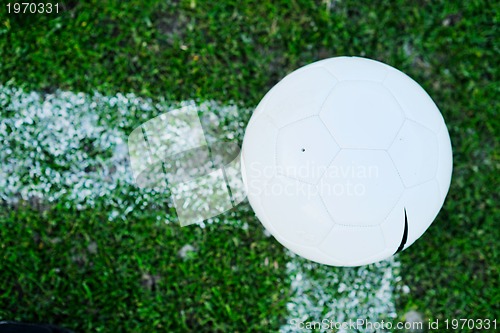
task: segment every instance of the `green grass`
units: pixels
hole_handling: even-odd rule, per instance
[[[293,69],[318,59],[340,55],[359,55],[380,60],[408,73],[428,91],[440,108],[447,123],[454,148],[454,172],[450,192],[437,221],[411,249],[401,254],[403,280],[412,290],[398,300],[399,313],[414,308],[432,319],[459,318],[494,318],[500,311],[498,224],[500,219],[498,190],[500,117],[498,104],[499,30],[500,7],[492,1],[432,1],[364,3],[357,1],[332,2],[331,9],[324,2],[296,1],[185,1],[66,1],[61,13],[49,15],[13,15],[0,8],[0,83],[45,92],[61,89],[109,94],[126,91],[153,98],[160,96],[175,101],[190,99],[230,101],[254,107],[271,86]],[[220,224],[206,229],[176,227],[155,222],[153,210],[125,223],[107,223],[106,208],[78,211],[57,204],[42,212],[23,204],[15,208],[3,204],[0,216],[0,319],[55,322],[84,331],[138,331],[263,332],[276,330],[285,316],[288,284],[284,272],[285,257],[280,246],[263,237],[257,222],[251,215],[240,217],[250,223],[247,231]],[[185,261],[176,256],[180,246],[190,243],[200,246],[193,259]],[[152,289],[145,287],[145,276],[161,276]],[[280,269],[262,265],[267,256],[278,262]],[[88,244],[97,243],[97,253],[89,253]]]
[[[264,328],[276,328],[284,313],[287,293],[284,256],[269,255],[281,252],[278,244],[264,240],[264,235],[254,220],[246,230],[228,225],[218,224],[204,228],[182,228],[157,221],[151,212],[127,222],[107,223],[107,213],[100,209],[79,211],[56,206],[42,213],[26,207],[0,212],[2,264],[1,306],[0,315],[1,319],[59,323],[85,332],[157,332],[201,331],[226,332],[260,331]],[[186,244],[193,244],[196,250],[183,259],[177,253]],[[272,265],[265,265],[266,256],[271,260]]]

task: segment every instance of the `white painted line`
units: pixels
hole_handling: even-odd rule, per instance
[[[319,322],[330,326],[334,323],[347,323],[361,319],[372,322],[392,321],[396,318],[395,301],[396,287],[400,281],[399,272],[400,263],[393,257],[389,259],[375,264],[353,268],[342,268],[316,264],[290,253],[291,259],[287,266],[287,271],[291,279],[292,298],[287,305],[289,314],[285,325],[281,327],[280,332],[304,332],[308,331],[301,328],[308,323]],[[337,332],[372,332],[373,330],[358,328],[358,330],[341,329]]]
[[[98,93],[92,95],[62,91],[44,95],[34,92],[25,92],[20,89],[0,86],[0,105],[3,110],[0,119],[0,141],[4,145],[0,151],[0,199],[15,205],[20,200],[44,201],[50,203],[63,201],[65,205],[82,209],[102,204],[110,207],[109,220],[122,219],[135,210],[140,211],[149,207],[158,210],[158,220],[172,221],[172,216],[161,203],[171,203],[171,199],[162,192],[136,187],[129,161],[127,139],[132,129],[147,120],[173,109],[188,107],[196,109],[204,126],[206,138],[209,143],[222,139],[231,140],[243,137],[244,127],[243,117],[249,117],[252,110],[239,108],[235,105],[223,105],[214,101],[203,102],[187,101],[169,103],[165,101],[155,102],[131,94],[111,96],[104,96]]]

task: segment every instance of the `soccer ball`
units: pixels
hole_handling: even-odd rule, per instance
[[[434,220],[442,206],[450,185],[452,168],[452,151],[448,130],[436,105],[424,90],[411,78],[392,67],[377,61],[354,57],[337,57],[316,62],[292,72],[269,91],[257,107],[250,120],[244,137],[241,160],[243,180],[249,201],[258,218],[269,232],[283,245],[298,255],[319,263],[337,266],[358,266],[383,260],[408,247],[420,237]]]

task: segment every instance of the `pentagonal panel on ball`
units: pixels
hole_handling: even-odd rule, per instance
[[[377,260],[369,260],[378,254],[383,253],[385,249],[385,243],[383,234],[379,227],[369,227],[371,228],[356,227],[334,226],[332,230],[320,245],[320,249],[325,253],[335,258],[349,266],[361,265],[370,263]]]
[[[440,195],[437,182],[432,180],[405,190],[401,198],[394,207],[382,226],[382,228],[387,239],[392,239],[392,249],[398,244],[404,244],[403,249],[407,248],[417,240],[429,227],[436,217],[440,209],[442,202],[440,199]],[[406,238],[404,235],[403,229],[406,223]],[[394,233],[395,229],[399,231]],[[391,246],[391,242],[387,245]]]
[[[311,67],[307,66],[288,75],[267,93],[262,102],[263,106],[262,111],[259,104],[259,111],[267,114],[281,127],[289,123],[303,118],[308,116],[317,115],[323,102],[337,81],[328,71],[320,67]]]
[[[450,186],[453,164],[452,148],[449,134],[445,124],[444,123],[437,136],[439,151],[439,160],[437,168],[436,177],[437,183],[438,181],[441,197],[441,202],[444,202],[445,197],[448,192]]]
[[[413,208],[410,203],[405,202],[403,193],[403,195],[392,209],[389,214],[380,226],[385,238],[387,254],[388,256],[396,253],[399,247],[406,245],[408,235],[409,227],[406,223],[411,222],[411,232],[415,231],[415,227],[413,217]],[[405,218],[405,214],[410,214],[410,218],[408,222],[408,217]],[[406,207],[408,207],[408,212],[406,212]]]
[[[380,82],[384,80],[388,72],[392,70],[391,67],[383,63],[370,59],[355,57],[338,57],[336,58],[323,60],[316,63],[316,64],[321,65],[325,68],[340,81],[345,80],[370,80]]]
[[[262,190],[260,198],[263,209],[265,213],[264,218],[262,222],[277,234],[277,240],[281,239],[288,243],[287,245],[295,249],[294,245],[309,246],[315,245],[322,241],[333,225],[333,222],[328,214],[319,197],[316,186],[307,184],[281,176],[277,176],[268,183]]]
[[[404,188],[395,168],[387,153],[381,150],[341,150],[321,179],[318,186],[321,197],[328,211],[336,223],[349,226],[372,226],[381,224],[402,193]]]
[[[316,184],[325,171],[328,166],[340,149],[335,141],[318,117],[316,116],[294,122],[280,129],[277,139],[276,146],[277,169],[279,173],[292,178],[312,184]]]
[[[344,81],[337,84],[326,100],[319,115],[342,148],[351,148],[384,149],[389,146],[404,121],[403,113],[394,97],[380,83],[368,81]]]
[[[242,149],[242,176],[247,192],[250,201],[257,196],[259,192],[266,182],[276,175],[276,153],[274,144],[269,144],[269,142],[275,142],[277,138],[278,129],[267,115],[263,114],[253,118],[252,122],[249,124],[245,133],[245,138]]]
[[[439,152],[438,145],[435,134],[430,130],[412,121],[406,121],[401,129],[398,133],[393,143],[388,151],[398,171],[405,186],[410,187],[430,180],[435,177],[439,158]]]
[[[406,117],[422,124],[436,133],[444,122],[442,115],[432,99],[421,86],[408,76],[400,71],[395,70],[390,72],[384,81],[384,85],[393,95],[402,107]]]

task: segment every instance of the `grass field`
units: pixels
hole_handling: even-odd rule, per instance
[[[407,311],[416,310],[426,319],[478,318],[500,319],[499,208],[498,202],[500,114],[498,102],[499,32],[500,6],[491,1],[384,1],[362,4],[358,1],[215,1],[62,1],[59,14],[9,14],[3,2],[0,13],[0,320],[50,322],[84,332],[291,332],[290,320],[330,317],[340,321],[359,318],[403,320]],[[454,169],[450,192],[437,220],[416,244],[387,262],[354,269],[323,267],[292,256],[260,227],[247,202],[201,226],[180,227],[168,196],[134,187],[123,142],[133,128],[156,115],[186,103],[197,107],[201,116],[209,118],[222,137],[233,135],[241,142],[245,125],[262,96],[287,73],[314,60],[341,55],[357,55],[380,60],[409,74],[426,89],[438,105],[448,125],[454,151]]]

